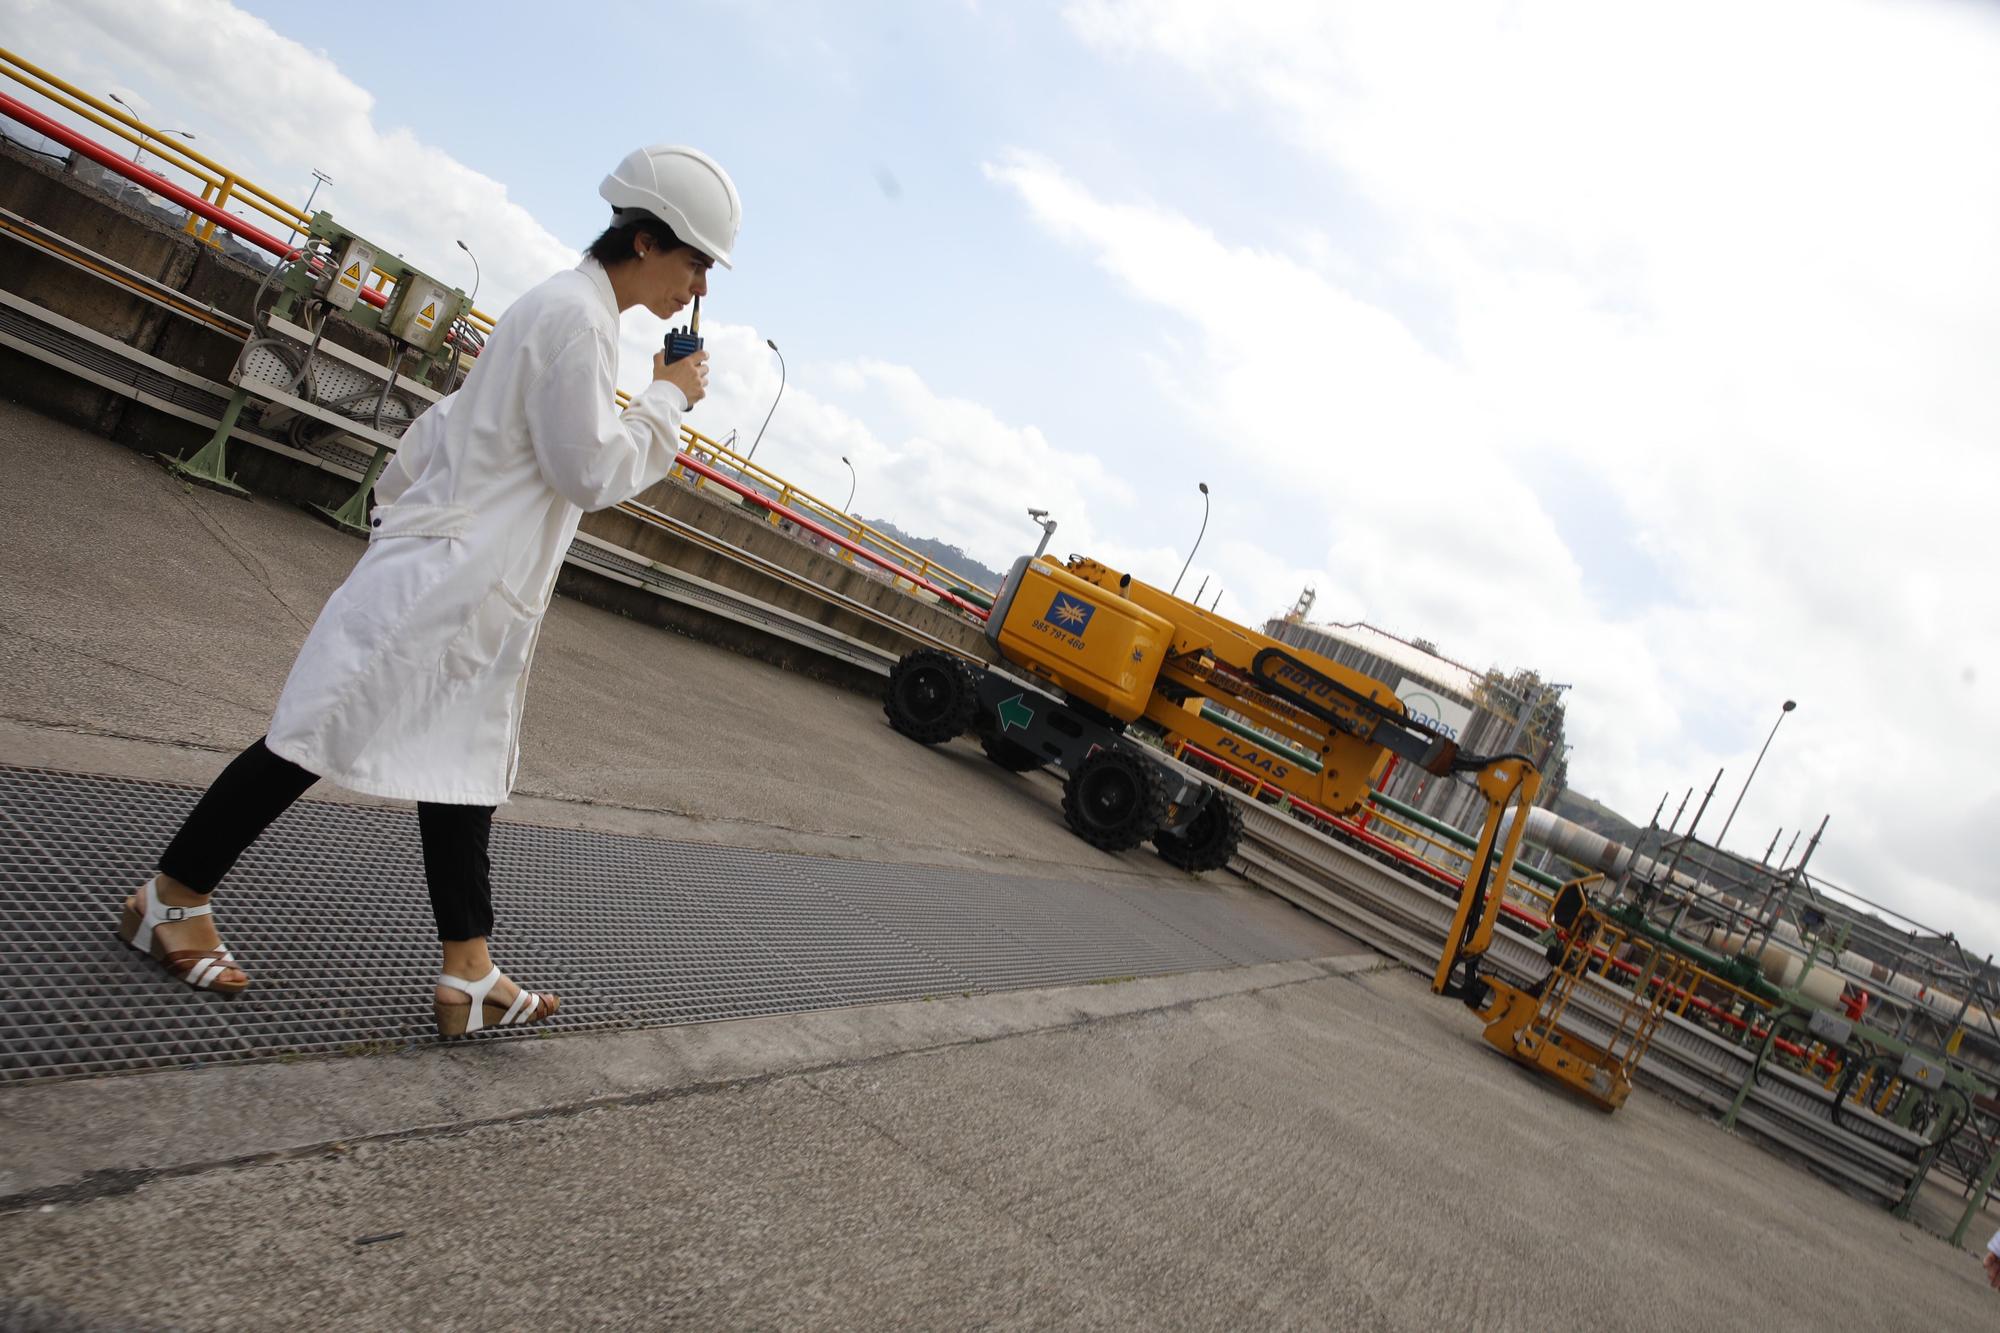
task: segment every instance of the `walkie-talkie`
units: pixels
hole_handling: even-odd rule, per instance
[[[703,345],[699,332],[700,296],[694,298],[688,325],[680,329],[669,329],[665,339],[664,347],[665,361],[670,364],[701,350]]]

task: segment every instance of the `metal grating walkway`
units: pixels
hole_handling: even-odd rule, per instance
[[[561,991],[564,1011],[547,1029],[572,1032],[675,1024],[1296,959],[1338,949],[1336,934],[1292,910],[1202,888],[1058,881],[957,869],[849,861],[495,822],[496,956],[525,984]],[[236,1000],[190,991],[115,939],[117,904],[142,878],[200,792],[164,784],[0,766],[0,1082],[373,1049],[432,1039],[429,994],[437,958],[413,810],[300,802],[244,856],[217,897],[224,935],[255,980]],[[524,1040],[528,1031],[481,1039]]]

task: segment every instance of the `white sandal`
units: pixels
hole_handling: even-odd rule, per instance
[[[446,974],[439,974],[437,985],[463,992],[470,997],[470,1004],[450,1005],[434,999],[435,1016],[440,1034],[447,1037],[462,1036],[488,1028],[529,1025],[554,1016],[561,1005],[557,995],[520,990],[511,1005],[504,1006],[487,997],[503,975],[498,965],[476,983]],[[489,1016],[489,1010],[498,1015],[497,1019]]]
[[[122,908],[119,936],[128,946],[161,962],[171,974],[193,988],[208,989],[225,994],[236,994],[248,988],[249,980],[223,944],[209,950],[167,950],[155,934],[157,926],[212,914],[212,906],[181,907],[163,904],[157,894],[158,877],[148,880],[135,896],[142,902],[138,911],[129,903]],[[241,980],[224,980],[227,973],[235,970]]]

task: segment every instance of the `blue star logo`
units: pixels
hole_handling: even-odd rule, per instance
[[[1094,606],[1068,594],[1058,592],[1044,618],[1049,622],[1074,635],[1082,635],[1094,613]]]

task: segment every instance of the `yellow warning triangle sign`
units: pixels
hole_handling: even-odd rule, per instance
[[[348,281],[358,286],[361,279],[360,265],[358,261],[342,272],[342,279]]]
[[[437,314],[437,308],[435,300],[425,306],[419,315],[419,319],[426,322],[434,322]]]

